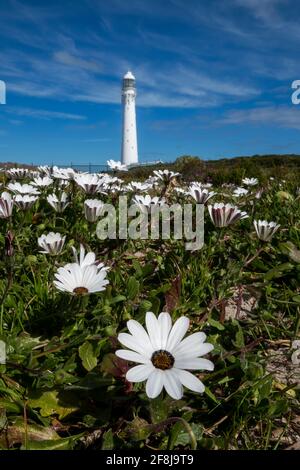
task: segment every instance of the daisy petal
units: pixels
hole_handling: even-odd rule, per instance
[[[163,372],[163,378],[164,386],[168,394],[173,398],[177,400],[181,399],[183,395],[183,390],[182,385],[176,372],[174,369],[170,369]]]
[[[153,312],[147,312],[146,315],[146,325],[149,336],[152,346],[155,349],[153,350],[157,350],[161,349],[161,344],[159,330],[159,326],[158,321],[156,317]]]
[[[139,339],[144,345],[145,351],[144,351],[146,356],[146,350],[147,352],[147,356],[151,357],[153,350],[150,340],[149,336],[146,331],[140,323],[135,320],[128,320],[127,325],[128,329],[131,334]]]
[[[194,356],[194,351],[195,347],[196,349],[203,344],[206,338],[206,334],[203,332],[197,332],[183,339],[173,351],[174,354],[179,353],[181,353],[192,352]],[[196,357],[199,354],[195,354]]]
[[[168,338],[172,325],[172,323],[170,315],[168,312],[161,312],[158,318],[158,322],[160,326],[161,338],[161,349],[166,349]]]
[[[149,398],[156,398],[160,393],[162,389],[163,385],[163,381],[164,375],[163,371],[162,371],[158,369],[154,369],[149,376],[149,377],[146,384],[146,393]]]
[[[145,351],[145,349],[143,343],[141,342],[135,337],[127,333],[120,333],[118,336],[118,340],[121,344],[130,349],[143,355]]]
[[[91,252],[90,252],[86,254],[85,258],[82,259],[81,264],[82,267],[86,266],[91,265],[94,263],[95,263],[95,257],[96,259],[95,253]]]
[[[213,345],[209,343],[201,343],[192,347],[189,347],[185,346],[181,347],[182,343],[180,343],[180,344],[173,353],[176,361],[177,358],[181,359],[190,358],[202,356],[209,353],[210,352],[214,349]]]
[[[174,367],[177,368],[181,369],[200,370],[206,370],[213,371],[214,369],[214,364],[209,360],[202,358],[191,358],[189,359],[183,359],[175,360]]]
[[[144,356],[133,351],[127,350],[119,350],[115,351],[116,356],[128,361],[135,362],[143,364],[149,364],[150,362],[150,360]]]
[[[204,384],[195,376],[189,372],[184,370],[178,369],[176,369],[176,372],[182,384],[182,385],[195,392],[202,393],[204,392],[205,388]]]
[[[153,371],[153,366],[149,364],[146,365],[142,364],[144,365],[139,365],[132,368],[126,373],[126,380],[130,382],[141,382],[147,379],[149,376]]]
[[[189,325],[189,320],[188,318],[183,316],[178,319],[173,326],[168,338],[167,345],[166,349],[170,352],[172,353],[173,349],[177,346],[187,332]]]

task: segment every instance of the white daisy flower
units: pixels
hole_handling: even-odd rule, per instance
[[[202,188],[208,189],[212,187],[213,186],[212,183],[203,183],[198,181],[194,181],[190,183],[190,187],[192,186],[196,187],[200,189],[204,189]]]
[[[179,195],[181,194],[185,196],[186,196],[190,195],[189,191],[181,187],[174,187],[174,191],[176,191]]]
[[[47,196],[47,200],[48,202],[57,212],[62,213],[70,203],[68,199],[67,193],[63,192],[62,192],[60,196],[58,196],[55,194],[51,194]]]
[[[203,189],[203,187],[195,186],[197,185],[191,185],[188,190],[188,194],[193,197],[194,200],[199,204],[206,204],[206,203],[209,199],[215,195],[215,192],[211,191],[210,193],[207,189]]]
[[[250,186],[254,186],[258,184],[258,179],[256,178],[246,178],[242,179],[243,184]]]
[[[97,173],[98,178],[100,179],[103,185],[106,184],[112,184],[119,181],[119,178],[110,175],[105,173]]]
[[[128,169],[126,165],[121,163],[120,161],[108,160],[107,163],[111,170],[116,171],[128,171]]]
[[[70,183],[70,180],[60,179],[56,180],[58,181],[58,188],[66,188],[66,185],[67,187]]]
[[[127,192],[127,191],[126,187],[119,185],[113,185],[109,186],[107,184],[105,189],[112,193],[113,194],[120,192]]]
[[[151,189],[152,189],[152,184],[143,182],[145,183],[137,182],[133,181],[127,185],[127,190],[132,191],[147,191]]]
[[[97,175],[98,174],[74,174],[74,179],[77,185],[83,189],[87,194],[93,194],[97,192],[100,188],[102,186],[102,182]]]
[[[39,197],[26,194],[24,195],[16,195],[14,198],[14,200],[16,204],[20,209],[25,211],[30,209],[33,205],[38,199],[38,198]]]
[[[203,393],[205,389],[204,383],[187,370],[213,370],[214,366],[211,361],[200,357],[212,351],[214,347],[211,343],[205,343],[206,335],[202,332],[197,332],[183,339],[189,327],[189,319],[183,316],[178,319],[172,327],[172,321],[168,312],[162,312],[157,319],[153,312],[146,312],[146,331],[139,322],[132,320],[127,321],[127,326],[130,333],[120,333],[117,338],[121,344],[130,349],[116,350],[117,357],[140,364],[127,371],[126,378],[129,382],[142,382],[146,380],[146,393],[149,398],[154,398],[158,396],[164,387],[167,393],[173,398],[178,400],[182,398],[184,386],[195,392]]]
[[[6,171],[7,176],[13,179],[21,179],[25,177],[28,173],[29,170],[24,168],[10,168],[10,169]]]
[[[237,187],[233,192],[233,196],[236,197],[240,197],[248,194],[248,190],[244,188],[240,187]]]
[[[39,192],[36,187],[35,187],[30,184],[21,184],[17,182],[15,183],[10,183],[7,185],[8,189],[15,193],[22,194],[38,195],[40,193]]]
[[[4,192],[1,194],[0,203],[0,218],[8,218],[12,215],[14,202],[11,196],[8,192]]]
[[[159,185],[160,178],[159,178],[156,176],[149,176],[145,181],[145,183],[151,184],[151,186],[155,186]]]
[[[40,188],[44,188],[50,186],[52,183],[53,185],[53,179],[48,176],[43,176],[45,177],[37,177],[32,181],[32,185]]]
[[[164,182],[168,182],[172,180],[171,179],[175,178],[178,176],[180,176],[180,173],[176,173],[172,171],[165,169],[167,170],[155,170],[153,171],[154,175]]]
[[[101,178],[101,183],[103,187],[104,190],[112,191],[117,188],[120,188],[123,184],[124,186],[124,181],[119,178],[113,177],[113,178],[106,179],[108,178]]]
[[[51,172],[51,167],[47,165],[43,165],[45,166],[38,166],[38,170],[42,175],[49,176],[50,178]]]
[[[56,288],[62,291],[68,292],[74,295],[84,295],[105,290],[105,286],[110,282],[106,278],[108,269],[104,268],[99,269],[95,264],[81,265],[77,263],[71,263],[59,268],[55,276],[54,284]]]
[[[95,199],[88,199],[84,201],[84,208],[85,218],[90,222],[94,222],[98,219],[102,212],[103,208],[104,205],[102,201]]]
[[[68,180],[72,180],[74,177],[75,171],[71,168],[59,168],[56,166],[54,166],[52,170],[52,177],[58,179]]]
[[[258,238],[263,241],[269,242],[272,238],[276,231],[279,229],[280,225],[279,225],[274,222],[269,222],[265,220],[258,220],[257,222],[255,219],[253,223],[258,237]]]
[[[60,233],[57,233],[51,232],[47,234],[42,234],[38,239],[38,244],[43,250],[39,252],[41,253],[55,255],[61,253],[63,247],[65,242],[66,236],[62,237]]]
[[[240,211],[236,206],[229,204],[220,203],[216,203],[213,205],[209,205],[208,210],[212,221],[216,227],[224,227],[232,224],[238,220],[244,219],[249,217],[246,212]]]
[[[133,199],[132,200],[133,203],[139,206],[142,210],[146,210],[150,212],[152,206],[156,206],[156,207],[164,205],[165,201],[164,199],[160,199],[157,197],[152,197],[149,195],[143,196],[139,195],[135,195]]]
[[[29,172],[30,176],[32,179],[40,176],[40,172],[37,170],[30,170]]]

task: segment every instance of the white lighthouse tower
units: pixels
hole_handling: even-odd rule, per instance
[[[137,137],[136,124],[135,101],[136,96],[135,79],[134,75],[129,71],[123,76],[122,93],[123,115],[123,127],[122,150],[122,164],[129,165],[138,163]]]

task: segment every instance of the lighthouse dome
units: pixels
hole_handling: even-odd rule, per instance
[[[122,78],[127,79],[135,80],[135,76],[133,75],[131,71],[128,71],[124,76],[124,77]]]

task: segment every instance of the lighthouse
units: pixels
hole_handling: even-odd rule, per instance
[[[123,76],[122,91],[123,119],[123,126],[122,149],[121,156],[122,164],[128,165],[137,164],[138,162],[137,137],[136,122],[135,101],[136,95],[135,78],[133,74],[129,71]]]

